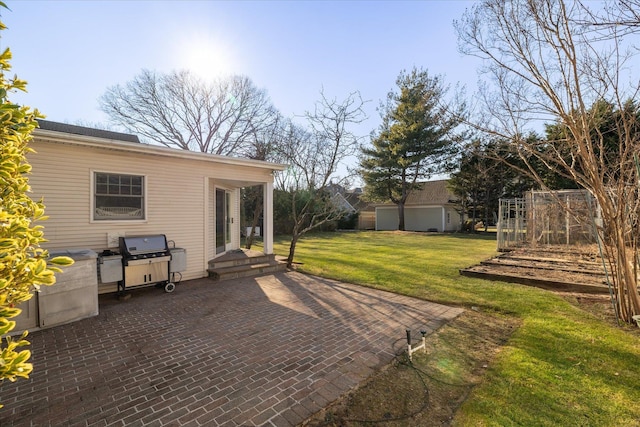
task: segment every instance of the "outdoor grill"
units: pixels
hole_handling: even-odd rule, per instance
[[[143,236],[120,237],[119,242],[120,254],[122,255],[123,273],[123,280],[119,282],[119,291],[123,291],[127,288],[131,288],[154,285],[164,285],[165,292],[172,292],[175,288],[175,284],[170,281],[170,270],[171,252],[168,246],[165,235],[147,235]]]

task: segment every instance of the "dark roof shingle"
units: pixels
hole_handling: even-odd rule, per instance
[[[419,189],[417,189],[410,194],[405,205],[442,205],[451,203],[457,198],[454,194],[448,190],[447,185],[448,180],[438,180],[436,181],[430,181],[421,183]]]
[[[110,131],[63,123],[39,119],[38,122],[40,129],[63,133],[80,135],[101,138],[121,141],[139,143],[141,143],[137,135],[128,134],[119,132]]]

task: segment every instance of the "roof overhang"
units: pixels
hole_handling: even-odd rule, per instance
[[[141,143],[128,142],[116,140],[53,131],[41,129],[35,129],[32,133],[34,139],[55,143],[87,147],[95,149],[99,149],[156,156],[202,161],[214,163],[265,169],[273,171],[280,171],[286,169],[286,164],[275,163],[264,161],[232,157],[177,149]]]

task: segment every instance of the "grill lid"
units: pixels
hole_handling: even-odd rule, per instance
[[[149,235],[147,236],[142,236],[120,237],[119,241],[120,251],[123,256],[154,253],[167,251],[168,249],[167,243],[165,235]]]

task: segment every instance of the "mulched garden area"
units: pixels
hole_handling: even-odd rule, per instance
[[[604,267],[596,245],[583,245],[581,246],[548,246],[521,248],[505,253],[474,266],[461,270],[461,274],[466,276],[517,283],[556,291],[598,294],[609,294]]]

